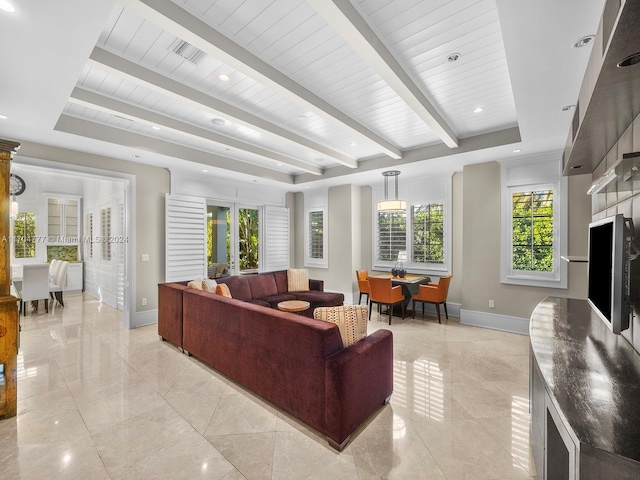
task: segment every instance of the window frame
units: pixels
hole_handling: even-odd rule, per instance
[[[539,168],[541,172],[532,175],[530,171],[515,165],[502,168],[502,200],[501,227],[502,238],[501,259],[501,283],[539,287],[566,289],[568,275],[567,262],[561,259],[567,256],[568,248],[568,183],[567,178],[562,176],[558,168],[557,173],[542,163]],[[512,197],[513,193],[539,191],[542,190],[553,190],[553,271],[549,272],[518,270],[513,268],[513,220]],[[556,165],[556,162],[547,161],[548,164]]]
[[[328,268],[328,224],[327,207],[311,207],[305,209],[304,228],[304,267],[321,268]],[[322,246],[322,258],[312,258],[310,254],[311,226],[310,217],[312,213],[322,213],[322,227],[323,231]]]
[[[431,178],[427,180],[423,178],[412,178],[401,184],[399,198],[407,203],[405,214],[406,230],[405,249],[407,253],[407,261],[402,263],[408,271],[426,275],[441,276],[452,273],[451,253],[453,248],[452,241],[452,188],[453,176]],[[413,246],[414,228],[411,215],[413,206],[432,204],[443,204],[443,263],[419,263],[413,261]],[[389,270],[396,264],[396,260],[388,261],[378,259],[379,232],[377,202],[384,199],[383,188],[373,187],[372,204],[372,267],[377,270]]]

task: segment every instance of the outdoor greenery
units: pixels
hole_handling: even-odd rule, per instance
[[[400,251],[406,250],[406,212],[395,213],[378,212],[378,259],[385,261],[397,261],[398,253]]]
[[[258,251],[259,228],[258,219],[258,210],[254,209],[239,209],[238,213],[239,235],[238,242],[240,270],[245,270],[258,269],[259,264]],[[227,230],[229,235],[230,229]]]
[[[513,256],[512,265],[515,270],[550,272],[554,269],[553,254],[553,190],[544,190],[542,191],[519,192],[512,195],[512,238]]]
[[[23,212],[25,213],[19,213],[15,220],[14,227],[14,254],[15,258],[34,258],[36,254],[36,217],[35,213]]]
[[[418,263],[444,263],[444,205],[440,203],[433,203],[435,204],[415,205],[412,208],[413,236],[413,262]]]
[[[323,259],[323,211],[313,211],[309,213],[309,257],[315,259]]]

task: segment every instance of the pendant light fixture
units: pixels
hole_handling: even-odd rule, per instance
[[[378,201],[377,208],[378,212],[391,213],[398,213],[406,211],[406,202],[398,199],[398,175],[402,172],[395,170],[387,171],[381,173],[385,177],[384,182],[384,193],[385,201]],[[394,177],[395,181],[395,199],[389,199],[388,190],[389,177]]]

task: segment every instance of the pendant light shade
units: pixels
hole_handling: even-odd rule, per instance
[[[384,182],[384,188],[385,200],[377,202],[377,208],[378,212],[391,213],[400,213],[406,211],[406,202],[398,199],[398,175],[402,172],[393,170],[391,171],[386,171],[381,173],[385,177]],[[388,185],[389,177],[394,177],[395,182],[395,199],[389,199],[388,190]]]
[[[12,219],[16,219],[18,215],[19,211],[19,207],[17,202],[14,197],[11,197],[10,212],[10,218]]]

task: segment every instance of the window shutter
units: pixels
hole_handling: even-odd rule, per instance
[[[308,250],[309,258],[314,259],[324,259],[324,224],[323,211],[311,211],[309,214],[309,241]]]
[[[289,209],[284,207],[265,206],[264,212],[265,224],[264,233],[265,240],[264,245],[264,271],[272,271],[288,269],[290,265],[289,224]]]
[[[206,264],[206,203],[204,198],[173,194],[166,194],[165,203],[165,282],[183,281],[205,276]]]

